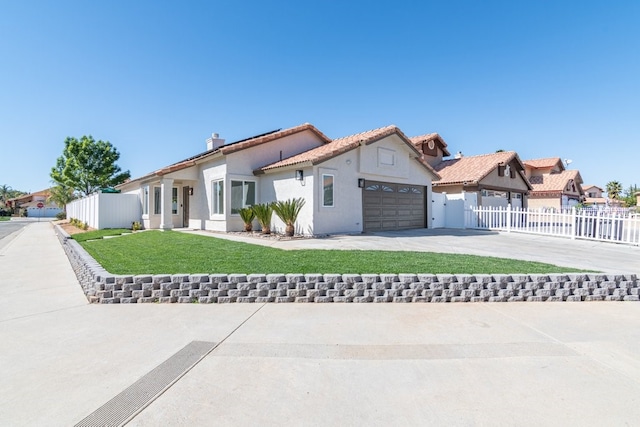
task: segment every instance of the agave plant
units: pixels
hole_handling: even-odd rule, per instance
[[[285,236],[293,236],[295,229],[295,223],[303,206],[305,205],[305,200],[302,198],[294,198],[283,201],[278,201],[273,204],[273,210],[276,214],[285,224]]]
[[[257,204],[252,206],[253,211],[261,226],[262,230],[262,234],[271,234],[271,220],[273,211],[273,207],[271,203],[264,203],[262,204]]]
[[[246,208],[242,208],[239,210],[239,214],[244,223],[244,231],[249,232],[253,231],[252,230],[252,221],[254,220],[256,216],[254,210],[250,207]]]

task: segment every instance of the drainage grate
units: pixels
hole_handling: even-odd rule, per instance
[[[215,348],[218,343],[198,341],[193,341],[109,401],[75,425],[76,427],[119,426],[126,422],[133,416],[150,404],[153,400],[185,374],[205,356]]]

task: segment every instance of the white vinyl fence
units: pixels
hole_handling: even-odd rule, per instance
[[[92,228],[98,229],[115,228],[131,228],[133,221],[141,221],[141,205],[138,195],[134,194],[110,193],[95,193],[81,199],[74,200],[66,206],[67,218],[69,219],[74,218],[86,223]]]
[[[533,210],[509,207],[503,208],[481,207],[474,207],[465,210],[465,228],[498,230],[502,231],[541,234],[545,235],[613,242],[635,245],[640,245],[640,217],[623,210],[607,210],[569,209],[560,211],[554,210]]]

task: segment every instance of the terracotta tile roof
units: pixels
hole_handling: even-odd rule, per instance
[[[522,167],[523,167],[515,151],[505,151],[496,153],[473,156],[464,156],[458,159],[453,159],[445,160],[435,166],[435,170],[441,175],[441,180],[433,183],[435,186],[461,184],[465,182],[472,183],[476,183],[480,181],[492,172],[499,165],[503,165],[509,163],[515,158]]]
[[[551,158],[546,158],[527,160],[523,161],[523,164],[528,167],[535,169],[539,169],[552,168],[559,165],[561,171],[565,169],[561,159],[558,157],[553,157]]]
[[[564,193],[570,180],[573,180],[576,184],[576,189],[581,195],[583,192],[580,184],[582,180],[578,170],[566,170],[561,172],[530,177],[530,181],[533,188],[530,195],[539,195],[545,193]]]
[[[409,138],[414,145],[414,146],[419,147],[424,143],[431,140],[438,141],[441,149],[442,149],[444,156],[450,156],[450,152],[448,151],[446,142],[442,138],[438,133],[431,133],[412,137]]]
[[[222,154],[228,154],[269,142],[281,138],[308,130],[316,134],[322,140],[328,144],[331,140],[325,135],[312,125],[309,122],[301,125],[275,132],[255,138],[251,138],[243,141],[225,145],[219,148]]]
[[[582,184],[581,186],[583,190],[587,190],[592,188],[596,188],[597,189],[601,192],[604,192],[604,189],[596,185],[590,185],[592,184],[586,185],[587,184]]]
[[[297,133],[308,130],[319,136],[324,143],[328,143],[330,139],[312,125],[308,123],[306,123],[287,129],[274,131],[245,139],[221,146],[216,149],[204,152],[162,168],[141,177],[125,182],[126,184],[156,176],[161,176],[193,166],[199,161],[211,156],[220,154],[225,155],[265,143]],[[117,188],[124,184],[120,184]]]
[[[412,150],[419,156],[421,154],[399,128],[394,125],[391,125],[332,140],[332,141],[326,144],[271,164],[265,166],[253,172],[257,175],[274,169],[296,165],[304,165],[309,166],[318,164],[339,155],[354,149],[361,145],[368,145],[390,135],[395,134],[399,135]],[[434,169],[420,158],[418,157],[419,162],[432,173],[436,178],[438,175]]]

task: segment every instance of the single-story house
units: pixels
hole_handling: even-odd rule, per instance
[[[515,151],[505,151],[488,154],[472,156],[464,156],[460,153],[456,154],[454,159],[442,160],[441,154],[447,153],[444,148],[436,143],[434,148],[438,151],[431,163],[441,179],[433,182],[433,191],[437,193],[470,193],[475,194],[478,206],[505,207],[509,204],[513,207],[527,207],[527,195],[532,187],[525,175],[524,166]],[[413,139],[415,145],[419,139]]]
[[[524,161],[527,176],[533,188],[529,196],[529,208],[550,208],[559,209],[571,207],[581,203],[584,199],[584,193],[581,185],[583,181],[578,170],[566,170],[561,159],[558,157],[528,160]]]
[[[25,214],[30,217],[54,218],[59,213],[64,211],[56,203],[50,200],[50,189],[46,189],[6,200],[6,206],[13,209],[16,214]]]
[[[397,126],[388,126],[337,139],[330,139],[309,123],[287,129],[270,132],[227,144],[214,133],[207,141],[207,151],[117,186],[123,194],[138,194],[144,228],[165,229],[180,227],[218,231],[239,231],[244,228],[238,210],[260,203],[303,197],[306,202],[297,220],[296,233],[310,235],[333,233],[390,230],[428,227],[431,185],[439,176],[408,137]],[[284,228],[284,224],[274,215],[272,229],[280,233]]]

